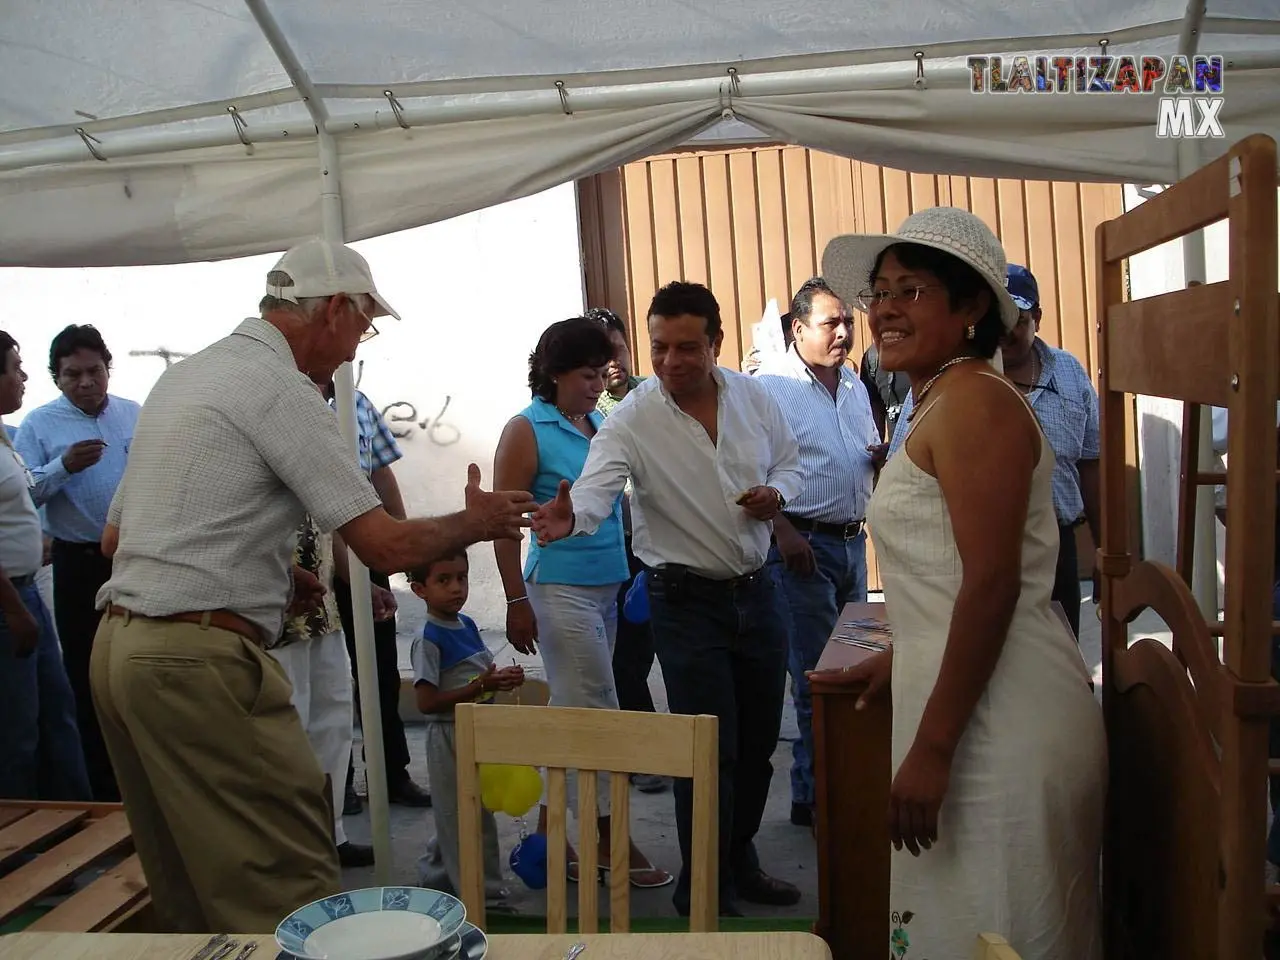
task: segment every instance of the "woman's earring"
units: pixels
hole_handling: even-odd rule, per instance
[[[966,329],[966,339],[971,340],[975,339],[976,333],[976,327],[974,324],[970,324]]]

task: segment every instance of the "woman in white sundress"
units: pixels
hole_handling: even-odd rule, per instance
[[[1077,646],[1050,604],[1060,538],[1050,490],[1054,454],[1020,393],[992,367],[1000,339],[1017,320],[1017,308],[1005,289],[1006,257],[997,239],[976,216],[954,208],[931,208],[910,216],[895,236],[840,236],[824,252],[824,276],[840,296],[866,310],[883,367],[909,374],[915,405],[905,445],[885,464],[867,516],[880,566],[895,648],[837,677],[869,686],[864,699],[892,692],[894,774],[888,823],[893,844],[888,950],[890,960],[969,960],[979,932],[999,933],[1027,960],[1101,960],[1099,864],[1103,826],[1107,760],[1103,719]]]

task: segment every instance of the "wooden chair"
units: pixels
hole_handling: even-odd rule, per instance
[[[694,780],[690,928],[694,932],[716,931],[718,920],[718,719],[714,717],[551,707],[460,704],[455,712],[459,802],[459,831],[462,893],[470,921],[483,928],[485,918],[479,764],[529,765],[546,768],[548,853],[547,932],[565,933],[567,921],[567,770],[577,770],[579,822],[579,932],[594,933],[599,929],[598,846],[597,801],[598,772],[611,773],[611,822],[609,882],[611,932],[622,933],[630,930],[629,897],[629,773],[644,773]]]
[[[982,934],[977,938],[973,960],[1020,960],[1019,956],[1012,946],[1001,936],[994,934]]]
[[[1096,232],[1104,514],[1099,549],[1105,713],[1111,754],[1103,885],[1107,953],[1114,960],[1202,960],[1207,957],[1257,957],[1263,949],[1268,721],[1280,711],[1280,689],[1270,678],[1272,623],[1273,543],[1277,473],[1275,407],[1280,390],[1280,324],[1277,294],[1277,157],[1275,141],[1259,134],[1239,142],[1225,155]],[[1158,396],[1184,401],[1177,569],[1142,557],[1138,518],[1134,395]],[[1229,280],[1126,302],[1124,260],[1225,218],[1229,227]],[[1205,621],[1190,590],[1196,488],[1224,482],[1228,491],[1225,619]],[[1201,405],[1226,406],[1230,419],[1228,471],[1214,474],[1197,469]],[[1130,642],[1128,624],[1147,607],[1157,612],[1173,632],[1172,652],[1152,638]]]
[[[121,804],[62,803],[25,801],[0,801],[0,923],[7,922],[41,899],[55,893],[79,875],[96,867],[106,867],[104,872],[25,929],[33,931],[90,933],[117,930],[150,905],[148,886],[133,845],[129,824]],[[32,853],[35,857],[6,873],[13,865]]]

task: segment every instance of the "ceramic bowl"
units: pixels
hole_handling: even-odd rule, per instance
[[[455,946],[466,917],[465,907],[457,898],[442,892],[423,888],[398,886],[367,888],[343,893],[308,904],[296,910],[280,923],[276,931],[276,941],[282,950],[301,960],[436,960]]]

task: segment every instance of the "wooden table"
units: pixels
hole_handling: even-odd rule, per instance
[[[629,934],[565,935],[492,935],[486,960],[562,960],[571,945],[580,941],[588,945],[580,960],[831,960],[831,955],[823,941],[813,935],[791,932],[771,933]],[[189,960],[209,939],[201,935],[91,934],[32,934],[22,933],[0,938],[0,955],[6,960]],[[243,937],[236,937],[242,944],[251,938],[260,944],[252,960],[272,960],[278,953],[273,936]]]
[[[815,835],[817,840],[819,916],[814,932],[827,941],[835,960],[859,960],[888,954],[890,846],[887,824],[891,770],[892,710],[887,696],[860,712],[854,706],[863,686],[836,686],[817,680],[811,683],[815,761]],[[818,670],[836,669],[868,659],[873,653],[832,640],[828,642],[818,664]],[[886,619],[884,603],[846,604],[838,622],[863,618]]]

